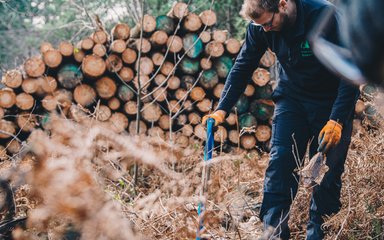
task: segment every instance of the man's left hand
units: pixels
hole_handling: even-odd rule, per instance
[[[335,146],[340,142],[342,131],[342,125],[337,122],[333,120],[329,120],[327,123],[320,132],[319,136],[318,137],[318,144],[319,142],[318,152],[321,152],[326,153],[330,148]]]

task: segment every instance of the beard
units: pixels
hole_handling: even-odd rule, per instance
[[[281,13],[281,22],[280,26],[278,30],[280,31],[284,31],[288,28],[294,24],[295,23],[291,23],[289,18],[288,14],[284,13]]]

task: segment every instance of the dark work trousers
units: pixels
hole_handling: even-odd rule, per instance
[[[280,97],[274,101],[276,103],[272,129],[271,149],[269,165],[266,171],[264,183],[264,197],[262,203],[260,214],[260,219],[263,221],[265,229],[271,225],[274,229],[274,236],[283,239],[289,239],[290,234],[288,226],[288,222],[290,206],[297,192],[299,178],[295,170],[302,164],[305,153],[309,144],[309,151],[310,157],[317,153],[318,141],[318,135],[329,119],[331,113],[333,102],[329,101],[309,102],[298,101],[287,97]],[[340,143],[335,147],[329,150],[326,162],[329,168],[320,185],[314,187],[310,205],[310,221],[307,227],[307,239],[321,239],[325,236],[320,226],[323,222],[322,216],[328,215],[338,212],[341,207],[340,197],[341,185],[341,176],[344,170],[344,165],[351,137],[352,127],[352,113],[351,119],[344,124]]]

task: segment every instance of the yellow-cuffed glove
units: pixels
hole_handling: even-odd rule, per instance
[[[322,152],[325,153],[332,147],[336,146],[340,141],[343,127],[342,126],[342,125],[337,122],[333,120],[329,120],[327,123],[320,132],[318,138],[319,147],[318,148],[318,152]]]
[[[202,119],[202,124],[205,125],[206,125],[206,123],[209,118],[213,118],[215,121],[215,126],[216,126],[224,122],[226,114],[226,112],[222,110],[218,110],[211,114],[205,115]]]

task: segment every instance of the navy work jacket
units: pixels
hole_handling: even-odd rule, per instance
[[[227,77],[224,89],[217,109],[229,112],[245,89],[248,82],[251,78],[253,72],[258,66],[260,59],[269,47],[275,53],[281,65],[280,74],[280,80],[272,96],[275,99],[280,96],[287,96],[302,101],[326,101],[332,104],[332,111],[329,118],[343,123],[349,118],[353,112],[355,103],[359,92],[358,88],[340,79],[328,71],[318,60],[314,55],[307,39],[308,35],[322,14],[324,9],[335,7],[325,0],[296,0],[297,14],[295,23],[284,30],[277,32],[265,32],[262,27],[251,23],[248,26],[244,43],[232,69]],[[339,42],[339,32],[335,23],[327,36],[332,42]]]

